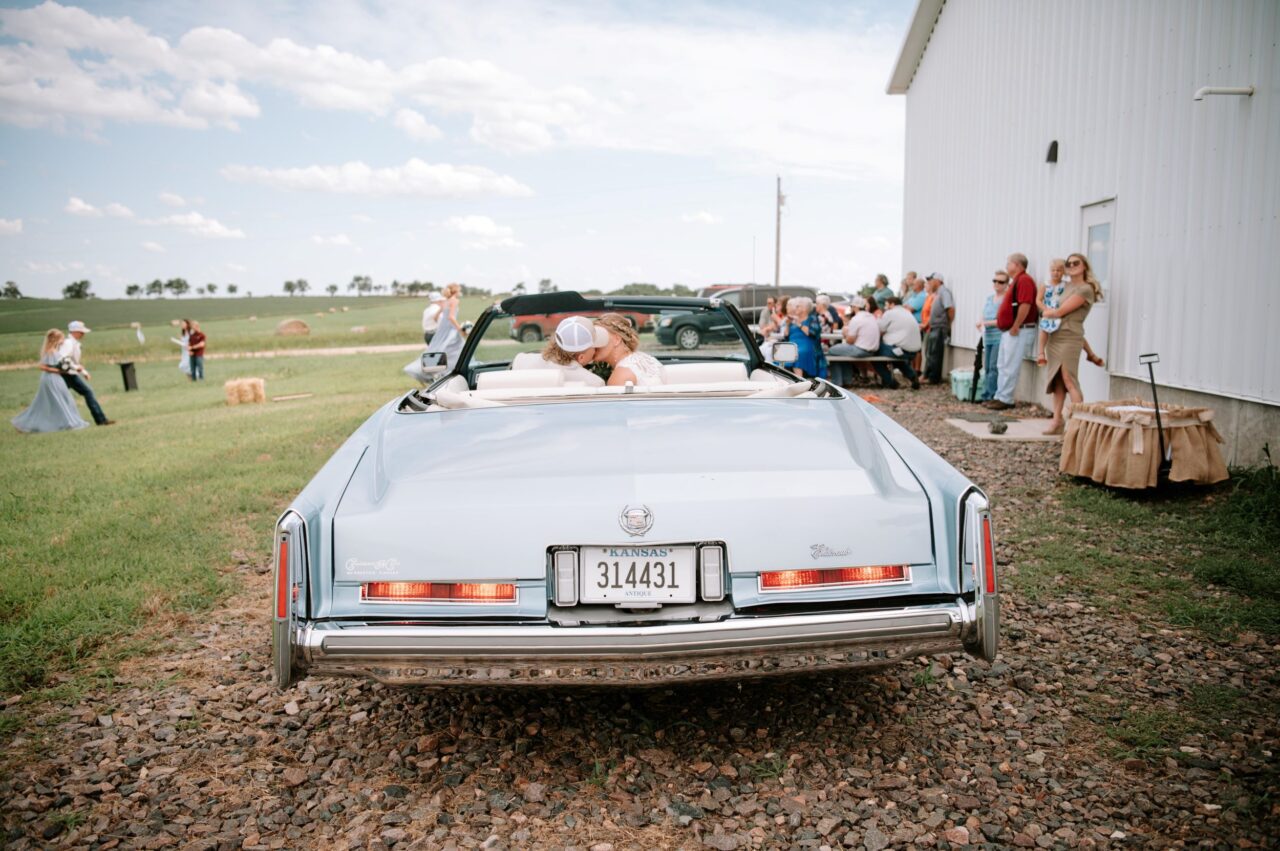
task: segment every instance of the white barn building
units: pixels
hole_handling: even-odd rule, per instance
[[[950,366],[970,366],[979,335],[975,327],[993,275],[1012,251],[1025,252],[1038,283],[1047,275],[1049,259],[1084,250],[1104,285],[1105,301],[1087,319],[1086,337],[1108,363],[1104,370],[1081,361],[1081,383],[1087,400],[1150,395],[1141,353],[1156,352],[1160,401],[1213,406],[1229,464],[1259,464],[1264,443],[1280,452],[1280,0],[919,0],[887,91],[907,97],[903,269],[943,272],[957,299]],[[1042,372],[1029,360],[1022,369],[1017,398],[1047,402]],[[1206,87],[1252,90],[1252,94],[1200,92]]]

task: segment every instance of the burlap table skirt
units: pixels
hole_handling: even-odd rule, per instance
[[[1156,431],[1155,411],[1151,403],[1136,398],[1082,404],[1075,407],[1066,425],[1060,463],[1060,471],[1111,486],[1136,489],[1156,486],[1160,460],[1159,441]],[[1222,439],[1212,422],[1214,412],[1207,408],[1161,405],[1161,415],[1167,451],[1171,450],[1170,480],[1210,484],[1228,479],[1228,472],[1219,448]]]

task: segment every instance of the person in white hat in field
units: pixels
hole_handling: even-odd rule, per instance
[[[81,321],[75,320],[68,323],[68,334],[58,351],[63,380],[69,389],[83,397],[91,415],[97,425],[112,425],[115,421],[108,419],[99,404],[89,383],[90,373],[83,367],[80,340],[91,330]]]
[[[431,291],[428,295],[429,305],[423,310],[422,321],[422,328],[425,343],[430,344],[439,326],[444,298],[439,291]]]

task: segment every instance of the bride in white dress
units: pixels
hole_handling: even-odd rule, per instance
[[[657,359],[646,353],[638,351],[639,341],[638,333],[626,317],[615,313],[607,313],[596,318],[595,323],[609,332],[610,344],[596,352],[596,359],[610,364],[613,369],[608,381],[611,386],[624,385],[629,382],[635,386],[656,386],[664,383],[662,365]]]

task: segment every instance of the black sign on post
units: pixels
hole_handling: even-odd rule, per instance
[[[134,362],[121,362],[119,365],[121,370],[124,387],[125,392],[134,391],[138,390],[138,386]]]

